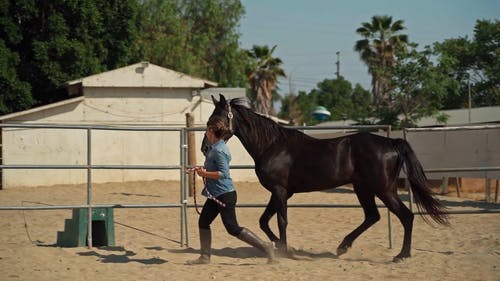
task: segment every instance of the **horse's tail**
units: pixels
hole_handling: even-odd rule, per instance
[[[449,225],[448,216],[445,210],[445,206],[433,196],[433,193],[427,185],[427,179],[422,166],[408,142],[402,139],[394,139],[393,142],[394,146],[398,153],[400,161],[405,163],[407,177],[410,183],[411,189],[418,209],[421,213],[423,209],[436,222],[443,225]],[[429,223],[425,216],[422,216],[427,223]],[[401,162],[400,168],[402,166]]]

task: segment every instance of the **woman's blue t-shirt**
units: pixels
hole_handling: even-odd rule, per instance
[[[211,148],[208,153],[205,161],[204,166],[207,171],[218,171],[220,178],[216,180],[207,178],[205,187],[212,196],[217,197],[225,193],[229,192],[234,191],[234,188],[231,177],[230,177],[229,164],[231,160],[231,155],[228,148],[226,144],[223,140],[219,140],[211,146]],[[202,193],[203,195],[207,196],[205,189]]]

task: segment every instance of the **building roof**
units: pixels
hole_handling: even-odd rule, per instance
[[[164,88],[206,88],[218,86],[216,82],[211,81],[198,78],[182,73],[152,64],[148,62],[141,62],[135,64],[82,78],[66,82],[64,86],[69,87],[77,85],[84,87],[141,87]]]
[[[70,96],[77,96],[77,97],[22,111],[0,116],[0,121],[8,120],[25,115],[42,111],[73,103],[80,102],[84,99],[83,93],[83,89],[89,87],[111,88],[115,87],[132,88],[172,88],[205,89],[218,86],[215,82],[194,77],[146,62],[142,62],[109,71],[74,80],[69,81],[64,84]]]
[[[495,123],[500,123],[500,106],[491,106],[489,107],[483,107],[471,108],[470,113],[470,121],[469,118],[469,108],[462,109],[444,110],[439,112],[445,114],[449,117],[446,124],[438,123],[435,117],[427,117],[423,118],[419,121],[417,125],[418,127],[441,126],[447,126],[468,125],[472,124]],[[342,120],[338,121],[332,121],[322,122],[316,126],[345,126],[352,125],[357,122],[353,120],[347,120],[343,121]]]
[[[470,108],[470,121],[469,118],[469,109],[459,109],[440,111],[449,116],[445,126],[464,125],[468,124],[491,123],[495,123],[500,122],[500,106],[489,106],[491,107],[486,107]],[[418,123],[418,127],[437,126],[441,126],[445,125],[437,122],[435,118],[429,117],[421,119]]]
[[[0,121],[8,120],[11,119],[25,115],[42,111],[58,107],[69,104],[80,102],[84,100],[84,96],[81,96],[77,97],[61,101],[37,107],[22,111],[12,113],[1,116],[0,117]]]

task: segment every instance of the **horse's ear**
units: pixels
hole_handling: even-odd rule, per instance
[[[222,94],[218,94],[220,95],[220,101],[219,99],[220,102],[225,104],[226,103],[226,99]]]
[[[217,102],[213,95],[211,95],[212,100],[215,106],[216,104],[217,106]]]

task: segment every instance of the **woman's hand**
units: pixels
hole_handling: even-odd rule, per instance
[[[217,179],[216,180],[220,178],[220,175],[218,171],[205,171],[207,170],[203,167],[198,167],[200,168],[196,169],[197,174],[201,177],[213,179]]]
[[[206,177],[206,169],[203,167],[197,167],[196,170],[196,174],[197,172],[198,176],[202,177]]]

